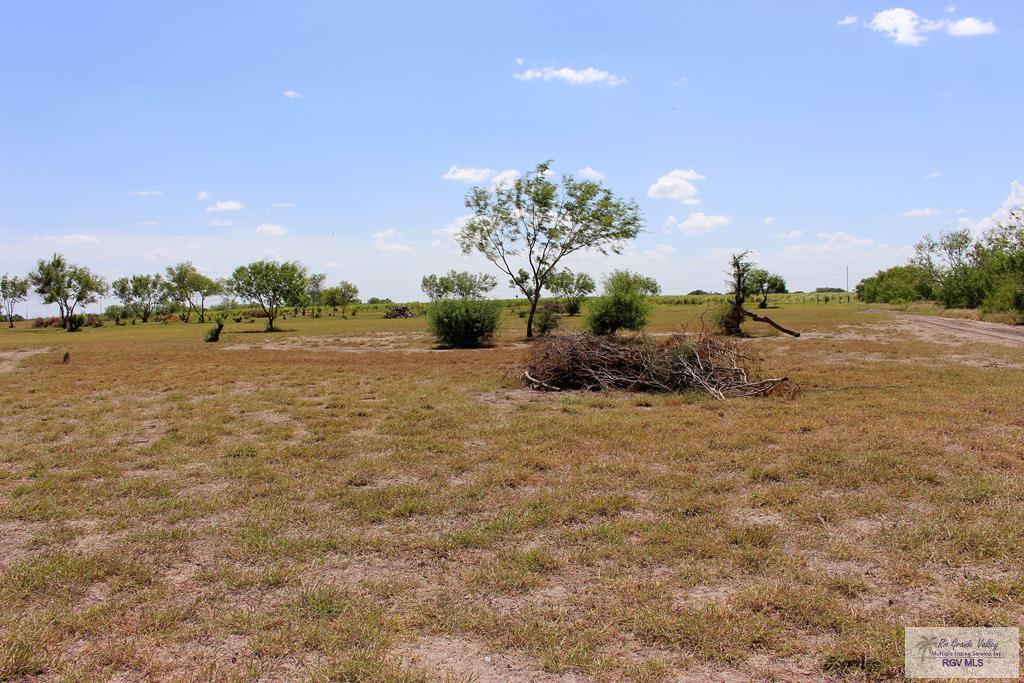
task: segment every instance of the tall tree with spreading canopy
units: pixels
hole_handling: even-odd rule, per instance
[[[182,310],[182,319],[188,323],[192,312],[196,312],[201,323],[206,321],[206,302],[209,297],[222,295],[225,291],[224,283],[204,275],[190,262],[186,261],[166,268],[165,286],[167,298],[177,303]]]
[[[267,331],[274,331],[274,324],[281,306],[302,296],[307,283],[306,268],[297,262],[277,262],[264,260],[236,268],[229,281],[230,290],[245,301],[257,303],[268,318]]]
[[[18,303],[25,301],[28,295],[29,283],[27,279],[5,274],[0,279],[0,311],[8,320],[10,329],[14,327],[14,306]]]
[[[311,308],[314,315],[319,315],[320,308],[323,304],[324,292],[324,286],[328,275],[321,273],[308,275],[305,293],[305,298]]]
[[[113,293],[121,302],[126,309],[146,323],[157,306],[166,301],[166,283],[160,275],[143,275],[119,278],[112,283]]]
[[[527,323],[527,337],[533,337],[534,319],[541,296],[562,259],[578,251],[592,249],[603,254],[621,252],[626,243],[636,237],[643,223],[636,202],[617,199],[610,190],[591,180],[576,181],[571,175],[563,176],[561,185],[548,179],[551,161],[537,165],[534,171],[509,183],[500,184],[492,190],[476,186],[468,194],[464,203],[474,213],[457,236],[464,253],[479,252],[492,262],[529,301],[530,307]]]
[[[50,260],[38,260],[36,270],[29,274],[29,280],[35,291],[46,304],[56,304],[59,309],[62,327],[67,330],[69,317],[73,315],[78,306],[97,302],[99,298],[108,292],[108,286],[105,280],[85,267],[69,263],[63,255],[54,254]]]

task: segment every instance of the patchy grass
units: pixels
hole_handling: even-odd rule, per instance
[[[288,319],[274,336],[229,322],[218,345],[202,342],[203,324],[111,326],[70,335],[53,330],[0,330],[0,444],[0,677],[431,681],[499,680],[886,679],[901,677],[903,625],[1016,625],[1024,618],[1024,406],[1024,347],[948,335],[854,305],[783,304],[772,316],[806,334],[795,340],[754,325],[744,347],[768,371],[789,375],[803,390],[790,397],[714,402],[698,396],[538,394],[511,387],[505,373],[523,358],[522,321],[510,313],[494,349],[436,351],[420,319]],[[700,305],[660,305],[653,316],[653,334],[699,323]]]

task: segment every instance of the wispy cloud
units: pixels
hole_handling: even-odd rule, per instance
[[[282,93],[287,98],[292,99],[296,99],[303,98],[301,94],[293,90],[287,90]]]
[[[273,237],[280,236],[287,234],[288,230],[283,226],[277,224],[267,223],[261,223],[256,228],[257,233],[266,236],[271,236]]]
[[[515,169],[509,169],[498,171],[489,168],[463,167],[453,165],[442,177],[443,179],[471,183],[478,183],[490,180],[494,186],[514,181],[521,174]]]
[[[234,221],[226,219],[214,219],[210,221],[210,225],[216,227],[229,227],[234,225]]]
[[[904,217],[915,218],[921,218],[938,216],[943,213],[940,209],[931,207],[927,208],[916,208],[908,210],[902,214]]]
[[[600,181],[605,178],[604,174],[597,170],[589,166],[587,166],[577,171],[577,175],[585,179],[595,181]]]
[[[232,200],[222,200],[216,202],[206,208],[206,212],[225,212],[236,211],[244,209],[245,204],[241,202]]]
[[[567,67],[545,67],[528,69],[514,74],[515,78],[522,81],[532,81],[539,80],[546,81],[559,80],[574,85],[584,85],[599,84],[613,86],[621,85],[626,82],[625,78],[613,74],[605,70],[589,67],[578,69]]]
[[[277,202],[270,205],[274,208],[295,208],[296,204],[292,202]]]
[[[159,197],[164,196],[162,192],[158,190],[146,190],[144,191],[139,191],[132,193],[136,196],[141,197]]]
[[[763,224],[767,225],[771,225],[775,223],[776,219],[772,216],[768,216],[763,220]]]
[[[934,179],[942,176],[942,173],[939,171],[934,171],[923,177],[926,179]]]
[[[837,25],[842,26],[847,26],[856,25],[858,21],[858,17],[855,15],[848,15],[837,22]]]
[[[196,198],[199,201],[206,201],[210,199],[211,195],[209,191],[204,190],[197,193]]]
[[[803,230],[796,229],[779,235],[778,236],[780,239],[787,240],[797,239],[803,235]]]
[[[699,204],[700,200],[695,197],[698,191],[691,181],[703,180],[704,176],[692,169],[676,169],[660,177],[650,186],[647,192],[647,196],[654,198],[674,199],[689,205]]]
[[[407,244],[395,241],[399,237],[401,233],[392,227],[384,230],[373,233],[372,247],[377,251],[387,253],[400,253],[413,251],[413,247]]]
[[[158,225],[158,222],[154,220],[144,220],[142,221],[138,221],[137,224],[138,226],[147,227],[153,227]]]
[[[727,225],[731,222],[731,218],[726,215],[707,215],[702,212],[690,213],[686,219],[680,220],[674,216],[670,216],[666,221],[665,228],[678,228],[683,234],[692,235],[714,231],[721,227]]]
[[[36,237],[33,241],[55,243],[64,246],[75,246],[100,243],[100,239],[94,235],[77,233],[72,234],[58,235],[46,235],[42,237]]]

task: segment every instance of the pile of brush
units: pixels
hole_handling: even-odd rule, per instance
[[[536,343],[521,375],[527,385],[538,390],[623,390],[649,392],[672,392],[703,391],[718,399],[766,395],[788,381],[786,377],[752,380],[748,375],[750,360],[742,355],[736,342],[701,333],[695,336],[676,334],[658,342],[646,337],[616,336],[599,336],[580,334],[546,337]]]

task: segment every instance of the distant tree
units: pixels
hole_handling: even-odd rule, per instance
[[[754,314],[743,309],[747,297],[761,292],[754,276],[759,278],[758,269],[749,257],[749,250],[731,255],[726,285],[729,299],[716,314],[717,321],[725,335],[742,336],[742,322],[744,317],[748,317],[758,322],[764,322],[787,334],[798,337],[799,333],[785,328],[767,317]]]
[[[592,277],[585,273],[573,273],[567,269],[552,274],[549,280],[548,287],[551,292],[565,300],[565,310],[571,317],[579,314],[583,300],[595,291],[596,286]]]
[[[938,239],[927,234],[915,247],[915,254],[910,263],[928,273],[935,286],[937,299],[946,307],[961,307],[974,308],[979,306],[985,298],[986,287],[979,257],[981,254],[969,229],[941,233]]]
[[[307,282],[306,269],[297,262],[277,262],[264,260],[236,268],[229,281],[230,290],[246,301],[254,302],[259,305],[267,317],[267,331],[274,331],[274,322],[278,316],[280,307],[295,299],[304,291]]]
[[[342,316],[346,316],[348,308],[360,302],[358,295],[359,291],[357,286],[347,281],[342,281],[337,287],[337,305],[341,308]]]
[[[785,280],[781,275],[770,273],[769,271],[759,268],[755,268],[750,274],[750,282],[753,292],[760,294],[763,298],[759,304],[759,308],[768,308],[768,295],[773,294],[786,293],[787,289]]]
[[[570,175],[563,176],[561,186],[548,179],[551,161],[537,165],[534,171],[510,183],[503,183],[491,190],[480,187],[473,188],[466,197],[466,206],[474,212],[457,237],[464,253],[478,251],[494,264],[529,301],[530,307],[527,323],[527,337],[532,337],[534,319],[541,296],[563,258],[580,250],[592,249],[602,253],[621,253],[625,243],[637,236],[643,223],[636,202],[619,200],[607,189],[592,180],[577,181]]]
[[[487,274],[473,274],[469,272],[458,272],[450,269],[447,274],[439,276],[434,274],[422,277],[421,289],[432,302],[447,298],[482,299],[498,285],[494,276]]]
[[[842,288],[838,287],[818,287],[814,289],[814,293],[842,293],[846,291]]]
[[[712,293],[701,289],[697,289],[689,292],[687,296],[702,296],[711,294]]]
[[[15,316],[14,309],[15,305],[26,300],[28,295],[29,285],[28,279],[4,274],[0,279],[0,311],[7,319],[9,323],[9,327],[13,329]]]
[[[166,283],[160,275],[142,275],[123,277],[113,281],[112,285],[113,293],[121,302],[123,306],[146,323],[149,319],[156,307],[166,300]]]
[[[323,303],[324,285],[328,275],[320,273],[321,274],[312,274],[308,276],[306,289],[306,298],[313,311],[314,316],[319,314],[319,310]]]
[[[99,298],[108,292],[108,285],[103,279],[85,267],[68,263],[63,255],[54,254],[50,260],[38,260],[36,270],[29,274],[29,281],[35,291],[42,299],[45,304],[58,304],[62,327],[68,330],[68,320],[78,306],[97,302]]]
[[[390,304],[394,302],[389,298],[370,297],[367,301],[367,304],[373,305],[384,304]]]
[[[225,286],[223,282],[211,278],[199,272],[197,268],[190,262],[183,262],[167,268],[165,272],[165,288],[167,298],[179,305],[179,315],[184,322],[189,322],[192,311],[197,314],[201,323],[206,322],[207,304],[207,299],[214,296],[221,296],[225,291]]]
[[[613,334],[620,329],[641,330],[646,326],[652,305],[648,298],[661,292],[658,283],[652,278],[625,270],[612,272],[603,282],[604,288],[603,295],[595,299],[589,307],[586,322],[587,327],[593,334],[602,335]]]

